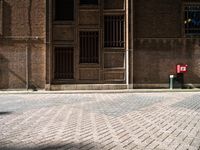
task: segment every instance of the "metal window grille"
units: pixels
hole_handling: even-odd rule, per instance
[[[85,31],[87,32],[81,31],[80,34],[80,63],[99,63],[99,32],[97,31]]]
[[[56,47],[54,51],[55,63],[54,61],[55,67],[55,79],[62,79],[60,80],[65,79],[73,79],[74,75],[74,52],[73,48],[69,47]]]
[[[114,15],[112,16],[104,16],[104,47],[124,47],[124,15]]]
[[[184,15],[185,15],[184,17],[185,21],[184,19],[185,29],[185,35],[188,36],[200,36],[200,5],[190,4],[186,5],[185,4],[184,11]]]

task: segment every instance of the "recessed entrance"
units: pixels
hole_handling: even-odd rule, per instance
[[[49,17],[50,21],[49,30],[51,33],[50,37],[52,41],[50,52],[50,56],[51,60],[48,61],[52,68],[48,69],[50,83],[69,89],[68,86],[76,86],[72,89],[80,89],[82,88],[89,89],[88,85],[92,86],[92,88],[100,89],[104,87],[109,89],[111,85],[119,85],[123,87],[126,83],[126,46],[127,46],[125,30],[126,30],[126,7],[121,8],[118,4],[110,8],[104,8],[104,1],[100,0],[58,0],[52,0],[51,6],[52,10],[48,10],[52,13]],[[126,2],[123,0],[119,0],[120,4]],[[107,5],[111,5],[110,1]]]

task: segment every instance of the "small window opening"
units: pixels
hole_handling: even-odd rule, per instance
[[[74,50],[73,47],[56,47],[54,51],[54,77],[57,81],[58,80],[73,79],[74,77],[74,52],[73,54]]]
[[[99,63],[99,32],[97,31],[81,31],[80,34],[80,63]]]
[[[185,4],[184,11],[184,18],[185,34],[187,36],[200,36],[200,5],[190,4],[186,5]]]
[[[114,15],[112,16],[104,16],[104,47],[124,47],[124,15]]]
[[[55,0],[55,21],[73,21],[74,19],[74,0]]]

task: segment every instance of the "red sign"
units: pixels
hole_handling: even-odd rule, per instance
[[[188,65],[184,64],[186,65],[177,65],[176,68],[176,72],[179,73],[186,73],[187,71],[187,69]]]

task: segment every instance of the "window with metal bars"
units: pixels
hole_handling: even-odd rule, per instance
[[[186,6],[185,4],[184,11],[184,19],[185,31],[185,35],[188,36],[200,36],[200,4],[196,5],[198,4],[187,4]]]
[[[81,31],[80,34],[80,63],[99,63],[99,32],[97,31]]]
[[[80,5],[98,5],[98,0],[80,0]]]
[[[104,47],[124,47],[124,41],[125,43],[124,38],[124,15],[108,15],[104,16]]]
[[[55,21],[73,21],[74,19],[74,0],[54,0],[55,6]]]
[[[54,77],[56,80],[73,79],[74,77],[74,51],[72,47],[56,47],[54,50]]]

